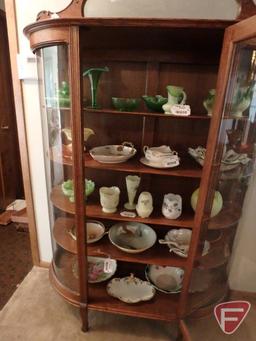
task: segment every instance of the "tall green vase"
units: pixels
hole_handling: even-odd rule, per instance
[[[108,66],[103,68],[91,68],[87,70],[83,73],[83,76],[88,76],[90,81],[91,91],[91,108],[92,108],[96,109],[100,107],[97,103],[97,91],[98,85],[102,72],[108,72],[109,70]]]

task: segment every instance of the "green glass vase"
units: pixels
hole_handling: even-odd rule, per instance
[[[103,72],[108,72],[109,70],[108,66],[103,68],[91,68],[87,70],[83,73],[83,76],[88,76],[90,81],[91,93],[91,108],[96,109],[100,107],[97,102],[97,90],[100,77]]]

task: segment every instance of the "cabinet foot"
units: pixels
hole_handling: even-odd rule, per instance
[[[89,328],[88,319],[88,310],[87,306],[82,306],[84,307],[80,307],[80,313],[82,324],[82,328],[80,329],[84,332],[88,332]]]

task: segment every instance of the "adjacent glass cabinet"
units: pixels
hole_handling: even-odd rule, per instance
[[[24,29],[38,58],[45,156],[45,167],[47,175],[53,251],[53,259],[50,270],[50,281],[59,294],[72,304],[80,308],[83,330],[88,331],[88,309],[170,322],[176,321],[184,340],[188,340],[188,332],[185,322],[186,317],[200,317],[212,313],[214,306],[228,296],[228,266],[245,196],[255,169],[256,136],[255,127],[256,17],[238,23],[216,20],[132,19],[85,18],[83,14],[84,1],[74,1],[60,13],[39,12],[38,21]]]

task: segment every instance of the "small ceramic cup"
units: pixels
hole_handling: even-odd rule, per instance
[[[176,219],[181,215],[182,211],[182,198],[180,195],[172,194],[174,193],[169,193],[164,196],[164,198],[162,208],[162,214],[168,219]]]
[[[120,190],[118,187],[114,186],[112,187],[102,187],[99,189],[100,197],[100,201],[102,208],[103,212],[108,213],[112,213],[116,212],[118,204],[119,204]]]

